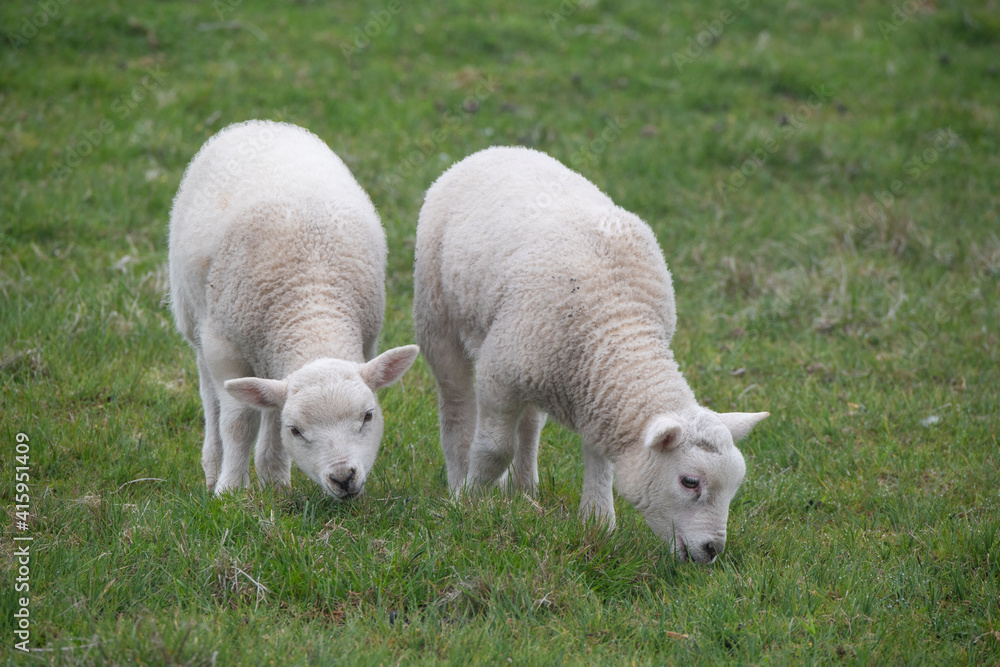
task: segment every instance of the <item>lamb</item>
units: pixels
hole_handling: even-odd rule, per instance
[[[169,260],[171,305],[178,328],[196,352],[205,423],[202,463],[208,489],[218,494],[249,485],[249,453],[256,437],[255,464],[260,483],[289,486],[291,460],[332,497],[345,500],[361,493],[380,446],[384,423],[375,392],[399,379],[414,361],[420,349],[412,344],[375,355],[385,307],[386,238],[377,211],[345,165],[316,135],[293,125],[263,121],[249,121],[227,127],[204,144],[187,169],[173,204],[170,223]]]
[[[416,240],[414,316],[417,341],[437,381],[440,435],[450,486],[456,495],[497,483],[534,494],[538,485],[537,458],[539,436],[547,415],[581,434],[585,472],[579,513],[614,526],[613,488],[641,512],[653,531],[672,546],[677,557],[710,564],[724,548],[729,505],[745,475],[745,461],[735,444],[769,413],[716,413],[698,404],[669,348],[677,319],[671,277],[653,232],[639,217],[622,209],[586,179],[545,154],[524,148],[493,147],[472,155],[452,166],[429,189],[419,216]]]

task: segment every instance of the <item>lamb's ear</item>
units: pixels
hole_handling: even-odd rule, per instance
[[[285,403],[287,392],[287,381],[264,379],[253,377],[246,377],[226,381],[224,387],[227,392],[242,403],[261,409],[281,409]]]
[[[733,413],[717,413],[717,415],[730,432],[734,441],[738,441],[742,439],[761,421],[769,416],[769,412],[749,413],[731,412]]]
[[[646,449],[664,453],[677,445],[681,439],[682,431],[682,424],[676,417],[664,414],[656,416],[650,423],[646,430],[644,445]]]
[[[419,347],[415,345],[409,345],[389,350],[363,365],[359,371],[363,379],[374,392],[399,380],[415,361],[419,352]]]

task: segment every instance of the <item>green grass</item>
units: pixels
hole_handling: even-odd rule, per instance
[[[7,663],[106,664],[506,663],[997,664],[1000,660],[1000,488],[997,432],[1000,427],[1000,76],[996,59],[1000,26],[993,3],[899,3],[919,10],[895,16],[886,3],[630,2],[371,3],[271,2],[13,2],[0,3],[0,430],[5,464],[0,495],[10,517],[3,541],[0,658]],[[260,116],[308,126],[345,159],[380,210],[391,243],[384,347],[410,343],[413,233],[424,189],[452,162],[490,144],[527,143],[571,164],[654,227],[674,275],[679,314],[675,352],[700,400],[718,410],[768,410],[773,414],[743,445],[749,478],[732,505],[727,552],[711,567],[678,563],[626,503],[612,535],[576,522],[583,467],[576,436],[550,424],[543,433],[538,499],[490,497],[475,505],[449,501],[437,433],[434,382],[422,361],[382,397],[387,431],[368,491],[358,502],[337,505],[298,472],[288,493],[252,491],[219,500],[205,493],[199,459],[202,426],[195,365],[163,302],[168,211],[185,165],[208,137],[229,123]],[[32,535],[30,581],[31,655],[14,652],[16,535]],[[31,513],[28,532],[14,529],[15,434],[30,437]],[[367,26],[376,35],[350,58],[343,51]]]

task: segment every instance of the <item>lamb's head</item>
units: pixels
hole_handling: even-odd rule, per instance
[[[364,364],[329,358],[313,360],[281,381],[249,377],[227,381],[224,388],[240,401],[263,410],[280,410],[281,441],[292,461],[328,494],[339,499],[353,498],[362,492],[369,472],[375,461],[383,433],[383,419],[376,395],[376,391],[397,381],[413,363],[419,351],[417,346],[411,345],[390,350]]]
[[[733,442],[743,437],[769,413],[717,413],[699,406],[689,411],[657,415],[645,427],[643,441],[632,446],[615,465],[615,486],[620,494],[640,511],[654,532],[673,546],[677,557],[710,564],[724,550],[729,506],[743,480],[746,468],[744,458]]]

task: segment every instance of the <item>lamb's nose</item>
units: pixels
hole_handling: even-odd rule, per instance
[[[706,554],[709,556],[710,562],[716,558],[718,554],[724,549],[724,543],[713,541],[711,541],[704,543],[703,548]]]
[[[332,485],[340,488],[344,493],[349,495],[351,493],[350,486],[356,476],[356,468],[348,468],[346,477],[339,479],[337,478],[336,474],[332,473],[327,476]]]

